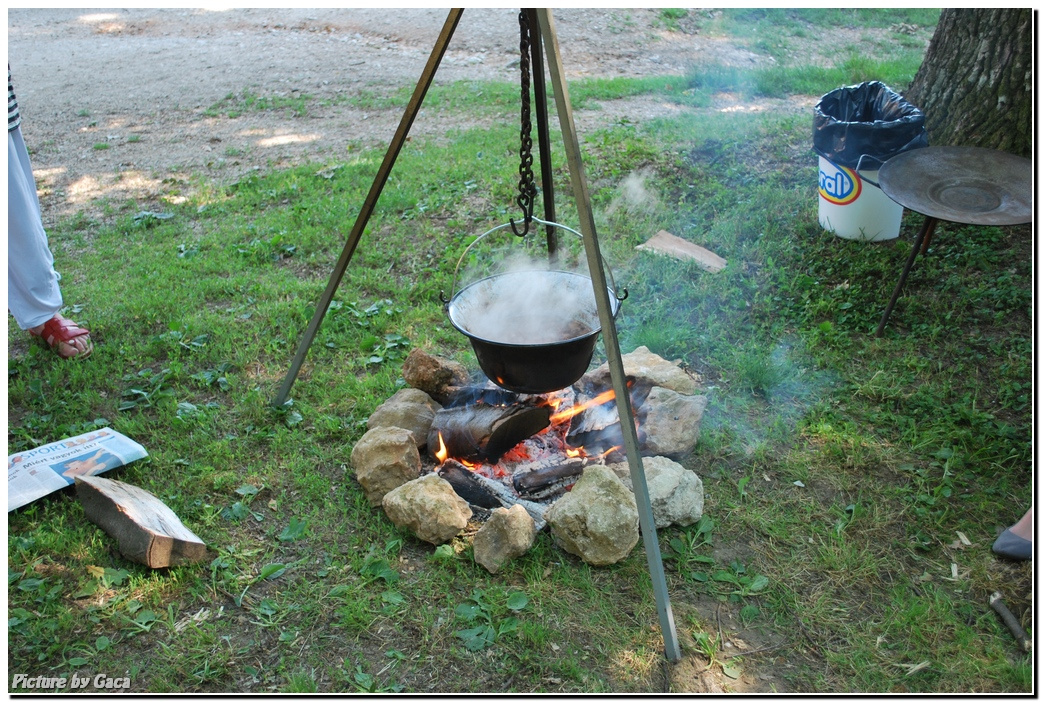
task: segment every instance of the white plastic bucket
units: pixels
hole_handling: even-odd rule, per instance
[[[822,227],[842,238],[867,241],[882,241],[898,237],[903,211],[903,207],[892,200],[876,185],[867,180],[877,181],[877,171],[864,170],[859,172],[855,169],[837,165],[819,155],[819,222]]]

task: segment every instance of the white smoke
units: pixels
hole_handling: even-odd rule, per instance
[[[617,192],[606,211],[609,216],[613,216],[617,214],[629,214],[639,212],[654,212],[658,207],[658,198],[647,186],[647,182],[652,174],[651,170],[646,168],[627,175],[619,184]]]
[[[536,345],[557,343],[599,331],[600,327],[592,282],[588,276],[567,271],[550,270],[528,261],[519,269],[516,264],[508,272],[481,279],[458,292],[450,305],[449,314],[456,325],[470,335],[492,342],[516,345]]]

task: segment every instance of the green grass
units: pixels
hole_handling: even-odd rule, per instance
[[[515,127],[507,124],[412,140],[403,152],[284,408],[270,406],[383,154],[356,149],[337,160],[266,171],[223,186],[199,176],[169,185],[188,199],[164,209],[173,218],[139,217],[134,205],[62,220],[49,232],[71,317],[90,325],[97,349],[86,363],[65,363],[9,326],[8,453],[108,424],[142,443],[151,455],[111,475],[155,493],[211,546],[211,560],[158,572],[125,561],[68,490],[9,514],[9,666],[14,673],[129,675],[137,692],[459,692],[630,693],[662,690],[662,642],[642,546],[616,566],[595,569],[563,553],[542,534],[531,551],[493,576],[475,563],[466,537],[440,550],[417,540],[370,506],[351,474],[350,453],[372,411],[401,386],[401,361],[419,347],[476,366],[467,342],[447,324],[439,300],[467,243],[515,213]],[[583,134],[583,152],[605,258],[630,294],[617,324],[623,352],[642,345],[699,373],[710,399],[696,450],[683,462],[706,482],[705,516],[698,524],[659,533],[685,656],[703,663],[736,692],[766,673],[787,693],[1029,693],[1034,672],[986,601],[997,589],[1032,630],[1030,567],[1002,563],[988,552],[992,538],[1030,506],[1033,306],[1028,230],[940,224],[928,254],[920,258],[882,339],[873,332],[921,219],[907,213],[900,239],[879,245],[842,240],[818,228],[809,115],[701,111],[681,76],[643,81],[589,80],[574,86],[587,105],[651,93],[688,101],[674,120],[624,121]],[[661,228],[709,248],[730,262],[718,275],[632,248]],[[431,93],[438,110],[509,114],[513,92],[500,85],[469,84]],[[884,27],[918,16],[865,11],[765,15],[786,32],[812,20]],[[555,149],[559,217],[574,221],[562,150]],[[473,652],[459,633],[487,620],[497,631],[491,646]],[[696,91],[756,90],[765,73],[696,86]],[[780,87],[781,94],[830,90],[835,76],[807,73],[805,87]],[[215,106],[212,118],[225,119],[250,102],[245,92]],[[258,100],[247,109],[297,109]],[[525,607],[508,607],[513,593],[524,593]]]
[[[314,98],[308,94],[278,95],[263,95],[253,90],[246,89],[239,94],[231,93],[209,107],[204,113],[208,117],[223,117],[234,118],[246,112],[251,112],[267,110],[282,110],[296,117],[305,117],[308,113],[308,106]]]

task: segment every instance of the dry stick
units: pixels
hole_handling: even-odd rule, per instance
[[[989,602],[992,609],[997,612],[1006,626],[1014,636],[1021,649],[1028,653],[1031,645],[1025,632],[1002,600],[1003,597],[1000,591],[995,591],[990,597]]]
[[[720,614],[721,603],[717,603],[717,608],[715,613],[718,633],[719,639],[719,644],[721,650],[725,644],[724,640]]]

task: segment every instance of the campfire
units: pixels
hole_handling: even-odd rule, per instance
[[[539,523],[542,511],[530,502],[551,502],[571,488],[589,464],[615,462],[626,459],[621,438],[614,390],[601,390],[591,397],[573,387],[540,396],[524,396],[504,391],[462,391],[462,404],[442,409],[435,416],[427,438],[427,450],[436,462],[436,472],[451,484],[456,493],[471,505],[485,510],[520,503]],[[639,405],[635,404],[637,426],[641,425]]]
[[[624,510],[627,536],[613,535],[603,541],[619,543],[626,553],[637,541],[638,524],[615,398],[606,365],[587,373],[569,387],[543,394],[520,394],[490,384],[475,385],[461,365],[415,350],[402,368],[407,387],[385,403],[369,418],[369,430],[351,453],[355,475],[371,502],[382,506],[391,518],[431,543],[443,543],[476,526],[481,530],[493,525],[495,514],[507,510],[531,522],[531,538],[550,526],[555,541],[573,553],[553,516],[564,503],[574,503],[580,483],[591,483],[595,475],[612,484],[608,489],[614,497],[595,509]],[[649,485],[661,483],[666,494],[653,497],[656,527],[696,521],[701,515],[703,495],[698,477],[677,463],[694,448],[707,398],[698,392],[698,378],[642,348],[626,357],[627,386]],[[438,519],[449,502],[463,515],[442,529],[427,522]],[[576,554],[593,563],[613,562],[610,556]],[[474,538],[475,558],[480,539]]]

